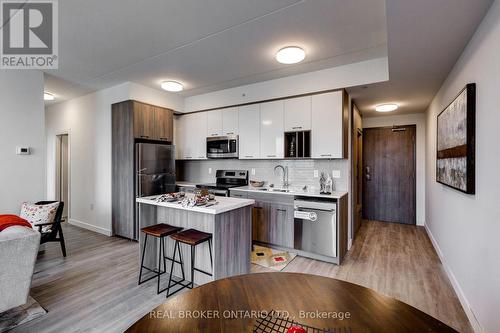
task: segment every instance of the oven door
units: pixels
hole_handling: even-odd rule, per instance
[[[238,158],[238,136],[225,136],[221,137],[208,137],[206,141],[207,158]]]

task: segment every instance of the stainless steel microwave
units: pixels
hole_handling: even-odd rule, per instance
[[[238,145],[238,135],[229,135],[231,136],[209,137],[206,139],[207,158],[219,159],[217,158],[238,158],[238,154],[239,150]]]

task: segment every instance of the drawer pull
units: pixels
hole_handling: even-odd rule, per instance
[[[302,129],[302,127],[300,126],[296,127],[292,127],[292,129]]]
[[[225,134],[227,135],[234,135],[234,132],[229,132],[227,133]]]
[[[160,140],[168,141],[168,138],[161,138],[160,136]]]
[[[246,156],[244,157],[246,158],[253,158],[253,156],[248,156],[250,155]]]
[[[322,154],[319,156],[324,157],[330,157],[333,155],[329,154]]]
[[[220,135],[216,133],[212,133],[211,136],[218,136]]]
[[[142,138],[149,138],[149,136],[143,135],[139,136]]]
[[[267,155],[267,157],[276,157],[276,155]]]

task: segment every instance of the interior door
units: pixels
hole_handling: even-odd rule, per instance
[[[416,186],[415,175],[416,169],[415,162],[415,142],[416,128],[414,124],[406,126],[377,128],[364,128],[363,133],[363,209],[363,219],[410,224],[416,224]]]
[[[363,139],[362,118],[354,102],[352,106],[353,112],[353,121],[352,136],[353,140],[352,147],[352,168],[353,182],[352,187],[353,191],[353,220],[352,237],[355,238],[362,222],[362,195],[363,173],[363,164],[362,166],[363,150],[362,143]]]

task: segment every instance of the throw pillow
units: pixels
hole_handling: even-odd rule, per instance
[[[21,210],[20,217],[25,219],[32,225],[33,229],[38,230],[37,224],[49,223],[53,222],[54,218],[56,214],[59,204],[58,202],[50,204],[42,205],[37,205],[26,202],[22,204]],[[42,227],[42,232],[50,232],[52,227],[51,225]]]

